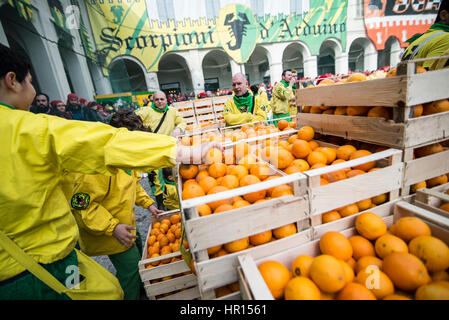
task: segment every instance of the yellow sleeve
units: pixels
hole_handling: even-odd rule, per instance
[[[232,126],[246,123],[253,122],[253,115],[247,112],[245,113],[233,113],[235,110],[232,105],[232,100],[228,100],[225,104],[223,112],[223,117],[225,121],[227,126]],[[231,101],[231,103],[227,102]]]
[[[177,140],[174,138],[151,133],[136,131],[129,131],[124,128],[116,128],[102,123],[72,120],[67,120],[46,115],[47,123],[43,125],[45,129],[38,132],[43,136],[35,136],[36,143],[44,143],[43,147],[46,152],[46,160],[54,164],[61,170],[65,170],[87,174],[113,175],[117,173],[117,169],[130,170],[134,169],[143,172],[148,172],[160,168],[175,165]]]
[[[179,113],[176,109],[175,111],[175,116],[176,114],[175,121],[175,127],[179,127],[184,132],[187,126],[187,124],[185,120]]]
[[[255,116],[253,121],[263,121],[267,119],[267,112],[262,109],[267,107],[263,105],[258,105],[257,107],[256,105]]]
[[[81,183],[74,189],[71,203],[72,211],[78,223],[79,227],[94,235],[106,235],[111,236],[114,229],[119,222],[106,208],[101,205],[109,190],[110,177],[101,175],[84,175],[80,181]],[[74,198],[83,194],[87,195],[89,200],[86,203],[86,208],[81,210],[77,209]]]
[[[289,100],[291,96],[293,91],[292,90],[290,87],[284,87],[284,86],[281,82],[281,84],[276,86],[273,90],[273,95],[277,97],[279,99],[283,101]]]
[[[139,183],[140,177],[137,173],[133,171],[133,175],[137,178],[136,189],[136,199],[135,204],[140,207],[147,208],[154,203],[154,201],[147,193],[142,187]]]

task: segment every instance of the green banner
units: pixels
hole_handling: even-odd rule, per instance
[[[166,52],[185,50],[222,47],[236,63],[244,63],[249,59],[257,44],[263,44],[281,42],[301,41],[308,47],[312,55],[318,55],[321,43],[328,38],[338,39],[341,43],[344,51],[346,47],[346,28],[348,0],[317,0],[309,1],[308,11],[301,14],[282,15],[255,17],[251,8],[241,4],[229,4],[220,10],[218,18],[214,20],[203,17],[196,20],[172,21],[165,22],[155,21],[149,21],[146,1],[133,0],[129,1],[103,1],[89,0],[87,4],[89,16],[99,59],[105,73],[111,61],[115,58],[122,55],[132,55],[141,61],[145,66],[148,72],[157,72],[159,60]]]
[[[67,28],[66,24],[66,20],[63,7],[59,0],[48,0],[49,8],[50,6],[50,11],[54,19],[54,21],[57,27],[58,27],[65,32],[70,35],[71,34],[69,29]]]
[[[8,3],[12,6],[18,11],[19,15],[27,21],[30,21],[33,17],[32,7],[30,3],[30,0],[8,0]]]
[[[86,27],[81,24],[79,29],[80,33],[81,40],[83,45],[86,56],[89,59],[93,62],[95,63],[96,62],[96,58],[94,50],[93,51],[91,40],[88,32],[86,28]]]

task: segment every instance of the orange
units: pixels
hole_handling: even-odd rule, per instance
[[[201,204],[196,207],[198,212],[200,216],[203,216],[210,215],[212,212],[211,208],[206,204]]]
[[[183,184],[183,189],[187,187],[188,185],[193,183],[196,184],[197,184],[197,181],[194,179],[190,179],[186,180]]]
[[[364,211],[370,208],[372,203],[372,202],[371,198],[367,198],[369,199],[362,200],[358,202],[357,201],[357,205],[359,209],[359,211]]]
[[[354,152],[358,150],[353,146],[351,145],[343,145],[337,149],[336,154],[337,158],[340,159],[347,161]]]
[[[384,107],[380,106],[377,106],[370,109],[367,115],[369,117],[380,117],[386,119],[386,120],[391,119],[390,111],[389,108]]]
[[[234,209],[233,205],[227,204],[222,204],[216,208],[214,212],[214,214],[222,212],[229,211]]]
[[[306,171],[310,169],[310,166],[307,161],[306,161],[302,159],[295,159],[291,164],[290,166],[295,166],[299,168],[300,170],[300,172],[302,172]]]
[[[283,172],[287,174],[288,175],[290,175],[296,173],[301,172],[301,169],[298,167],[294,165],[290,165],[290,166],[283,170]]]
[[[299,129],[297,134],[298,138],[303,140],[310,141],[314,138],[314,133],[315,135],[314,129],[310,126],[304,126]]]
[[[176,238],[174,234],[170,231],[166,233],[166,236],[169,241],[169,243],[171,243],[175,242]]]
[[[253,203],[257,201],[258,200],[265,198],[266,194],[266,190],[262,190],[254,192],[243,195],[243,198],[247,201],[251,203]],[[242,187],[254,184],[261,182],[259,178],[253,175],[247,175],[240,179],[240,186]]]
[[[319,289],[314,282],[309,279],[305,277],[300,276],[289,280],[285,288],[285,300],[321,300],[321,293]]]
[[[234,175],[225,175],[221,181],[220,185],[225,187],[229,189],[234,189],[238,187],[239,187],[239,179]]]
[[[160,248],[159,247],[151,246],[148,249],[148,255],[150,258],[153,254],[158,253],[159,253]]]
[[[203,196],[205,195],[204,190],[196,183],[190,183],[189,185],[185,186],[185,187],[182,192],[182,199],[185,200]]]
[[[372,154],[370,151],[366,150],[358,150],[354,152],[351,155],[349,159],[352,160],[367,156],[368,156]],[[372,161],[356,166],[354,166],[353,169],[357,169],[365,171],[365,172],[371,169],[376,165],[376,161]]]
[[[214,178],[216,178],[223,177],[226,173],[227,169],[227,165],[223,163],[212,163],[214,164],[210,165],[208,171],[210,176]]]
[[[379,205],[386,202],[387,200],[387,194],[383,194],[376,196],[372,198],[371,199],[372,203],[376,205]]]
[[[222,297],[228,295],[232,293],[231,289],[226,286],[222,286],[224,287],[221,287],[214,289],[216,297],[217,298]]]
[[[230,172],[230,174],[237,176],[238,179],[240,180],[243,176],[248,175],[248,170],[245,166],[241,165],[237,165],[233,166]]]
[[[270,197],[271,197],[272,191],[273,191],[275,187],[273,187],[266,190],[267,191],[267,195]],[[272,180],[280,177],[278,176],[271,176],[267,178],[263,181],[267,181]]]
[[[160,234],[162,233],[159,228],[154,228],[150,231],[150,235],[154,235],[156,237]]]
[[[356,214],[359,212],[359,209],[357,205],[355,204],[352,204],[345,206],[342,208],[338,210],[338,211],[342,217],[345,217]]]
[[[304,158],[308,156],[312,151],[312,150],[309,143],[305,140],[299,139],[295,139],[297,140],[294,140],[292,148],[292,154],[297,158]]]
[[[351,244],[347,238],[342,234],[338,232],[334,231],[329,231],[322,236],[319,242],[320,250],[322,254],[326,254],[331,255],[341,260],[345,261],[349,259],[353,254],[353,250]]]
[[[179,214],[174,214],[170,217],[170,221],[172,225],[177,223],[181,221],[181,215]]]
[[[276,168],[283,169],[287,168],[293,161],[295,159],[291,153],[287,150],[283,148],[277,148],[276,152],[270,154],[270,161]]]
[[[449,281],[449,273],[445,271],[437,271],[439,272],[435,272],[431,274],[432,281],[441,281],[439,280]]]
[[[291,121],[289,124],[289,127],[292,128],[296,128],[296,122],[295,121]]]
[[[338,259],[330,255],[320,255],[314,259],[310,267],[310,271],[309,273],[310,277],[314,282],[321,290],[325,292],[330,293],[336,292],[342,289],[345,285],[345,281],[344,272],[343,268]]]
[[[369,240],[374,240],[386,233],[387,229],[386,225],[382,218],[376,214],[371,212],[365,212],[357,216],[355,223],[356,228],[360,235],[361,235]]]
[[[444,184],[448,182],[448,178],[446,174],[443,174],[443,175],[426,180],[426,184],[428,188],[432,188],[438,185],[440,185]]]
[[[312,150],[313,152],[317,147],[318,149],[319,145],[317,141],[313,140],[309,141],[308,142]]]
[[[241,142],[243,143],[239,143],[234,146],[234,154],[237,160],[238,160],[245,156],[251,152],[251,148],[249,144],[245,142]]]
[[[270,174],[270,169],[267,163],[264,163],[260,162],[253,165],[250,170],[250,174],[255,176],[262,180],[266,179]]]
[[[449,281],[437,281],[420,287],[416,290],[415,295],[416,300],[449,300]]]
[[[209,190],[218,185],[216,179],[210,176],[207,176],[205,177],[199,181],[199,185],[203,190],[206,194],[210,191]]]
[[[394,294],[394,287],[393,283],[385,273],[377,269],[365,269],[357,274],[355,281],[356,282],[364,286],[368,289],[375,295],[377,299],[382,299],[390,295]]]
[[[397,294],[392,294],[390,295],[389,295],[383,298],[383,300],[413,300],[405,296]]]
[[[292,264],[291,268],[293,276],[294,277],[302,276],[305,277],[309,277],[310,267],[314,259],[314,258],[308,255],[301,255],[297,257],[296,257]]]
[[[235,201],[233,205],[234,209],[240,208],[251,205],[251,203],[245,200],[237,200],[239,201]]]
[[[284,129],[289,127],[289,123],[286,120],[282,119],[284,120],[280,120],[277,124],[277,128],[280,130],[284,130]]]
[[[419,117],[423,115],[423,105],[421,104],[417,105],[415,105],[413,109],[414,114],[413,117]]]
[[[336,296],[337,300],[377,300],[374,294],[368,289],[364,286],[358,283],[353,282],[345,285],[343,289]]]
[[[220,206],[224,204],[228,204],[232,206],[232,199],[223,199],[225,200],[220,200],[209,203],[208,204],[211,209],[215,212],[216,209]],[[229,190],[229,189],[223,186],[216,186],[209,190],[210,191],[206,194],[209,195],[217,193],[222,192]]]
[[[154,235],[150,235],[147,240],[147,244],[150,246],[154,244],[156,241],[156,236]]]
[[[350,82],[363,81],[367,80],[367,78],[365,74],[361,73],[353,73],[347,78],[346,82]]]
[[[408,248],[406,243],[400,238],[390,234],[384,234],[384,235],[378,238],[377,239],[375,243],[375,249],[377,256],[383,259],[384,258],[388,255],[394,252],[403,252],[407,253],[408,252]]]
[[[335,221],[341,218],[341,216],[339,212],[337,211],[329,211],[331,212],[327,212],[322,215],[322,223],[328,223],[334,221]]]
[[[283,297],[285,288],[291,277],[290,271],[282,264],[276,261],[267,261],[262,263],[257,267],[267,285],[272,295],[275,299],[279,299]]]
[[[358,175],[365,174],[366,172],[362,170],[356,169],[358,170],[351,169],[353,170],[351,170],[347,172],[346,173],[347,178],[351,178]]]
[[[414,154],[416,158],[419,158],[427,156],[444,151],[444,149],[440,143],[435,143],[433,144],[418,148],[414,151]]]
[[[272,191],[271,196],[272,198],[276,198],[289,195],[294,195],[293,189],[288,185],[286,184],[281,184],[283,185],[276,186]]]
[[[253,165],[257,163],[257,159],[254,155],[250,154],[249,154],[245,156],[238,161],[238,164],[243,166],[248,170],[250,170]]]
[[[431,236],[418,236],[411,240],[408,246],[410,253],[416,256],[423,261],[428,271],[433,272],[443,271],[449,268],[449,247],[441,240],[435,237]]]
[[[224,244],[224,248],[227,252],[232,253],[244,250],[249,246],[249,237],[246,237],[241,239],[229,242]]]
[[[348,116],[366,116],[370,108],[371,107],[361,106],[349,106],[346,108],[346,112]]]
[[[449,111],[449,100],[445,99],[437,101],[436,101],[429,103],[424,104],[423,108],[423,112],[422,115],[429,115],[442,112]]]
[[[153,266],[156,266],[160,264],[161,261],[157,260],[156,261],[149,263]],[[151,255],[150,258],[151,259],[156,258],[160,256],[158,253],[155,253]]]
[[[321,164],[326,165],[328,160],[325,154],[321,152],[317,151],[313,151],[308,155],[307,159],[307,163],[308,162],[310,166],[312,166],[316,164]]]
[[[439,209],[449,212],[449,203],[446,203],[442,205],[439,207]]]
[[[190,164],[190,165],[185,164],[181,164],[179,168],[179,172],[183,179],[191,179],[195,178],[198,172],[199,171],[197,166],[195,165]]]
[[[181,138],[181,144],[185,146],[190,146],[190,138],[185,136]]]
[[[219,149],[215,148],[212,148],[207,152],[206,157],[206,161],[205,163],[209,165],[209,164],[216,163],[221,163],[223,160],[223,155],[221,151]]]
[[[263,244],[269,242],[272,238],[272,230],[268,230],[251,236],[249,238],[250,243],[255,246]]]
[[[273,229],[273,234],[276,239],[281,239],[287,237],[296,233],[296,225],[293,223],[292,223]]]
[[[383,261],[383,270],[387,276],[391,279],[394,284],[398,289],[406,291],[411,291],[416,289],[420,286],[424,285],[430,282],[431,280],[426,268],[419,258],[409,253],[396,252],[386,256]]]
[[[196,176],[195,181],[198,183],[204,178],[208,176],[209,176],[209,175],[208,171],[203,169],[204,170],[199,170],[198,174]]]
[[[364,270],[368,267],[370,266],[374,266],[378,268],[380,270],[382,269],[383,261],[377,257],[371,256],[363,256],[356,262],[354,267],[356,274]]]
[[[373,244],[370,241],[363,237],[358,235],[356,235],[349,238],[349,241],[352,247],[353,251],[353,258],[358,261],[361,257],[368,256],[375,256],[375,252]]]
[[[392,233],[408,243],[412,239],[419,236],[431,236],[431,231],[428,225],[424,221],[419,218],[415,217],[403,217],[398,220],[394,223]]]
[[[315,150],[316,151],[318,151],[322,153],[326,156],[327,160],[327,163],[325,164],[329,164],[333,162],[336,158],[336,150],[335,148],[325,147],[320,147]]]
[[[221,243],[220,245],[219,245],[212,247],[208,248],[207,251],[209,255],[212,255],[218,252],[222,247]]]
[[[353,268],[346,262],[341,260],[339,260],[339,262],[341,265],[343,269],[344,278],[346,283],[349,283],[353,281],[355,276]]]
[[[297,139],[297,135],[295,135],[297,134],[293,135],[288,138],[288,142],[289,144],[293,144],[296,139]]]
[[[329,181],[325,179],[321,178],[320,179],[320,185],[325,185],[329,184]]]
[[[335,84],[335,83],[332,79],[326,78],[322,80],[321,80],[319,84],[318,85],[318,86],[322,86],[331,85]]]

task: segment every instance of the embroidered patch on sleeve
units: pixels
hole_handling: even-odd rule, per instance
[[[78,210],[83,210],[87,208],[90,202],[90,197],[88,194],[84,193],[78,193],[74,195],[73,196],[71,200],[71,205],[73,209]]]
[[[230,107],[229,109],[228,107],[224,109],[224,112],[230,113],[231,112]]]

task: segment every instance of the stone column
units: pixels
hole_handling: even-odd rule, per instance
[[[231,70],[232,76],[233,76],[238,73],[246,74],[245,65],[243,64],[239,64],[235,62],[231,57],[230,60]]]
[[[347,74],[348,72],[348,54],[346,53],[342,53],[341,55],[335,58],[335,73],[338,74]]]
[[[311,57],[304,59],[304,77],[309,77],[313,79],[314,78],[317,76],[317,56],[311,56]]]
[[[145,77],[148,91],[157,91],[160,89],[157,74],[156,72],[147,72],[146,74],[145,72]]]

